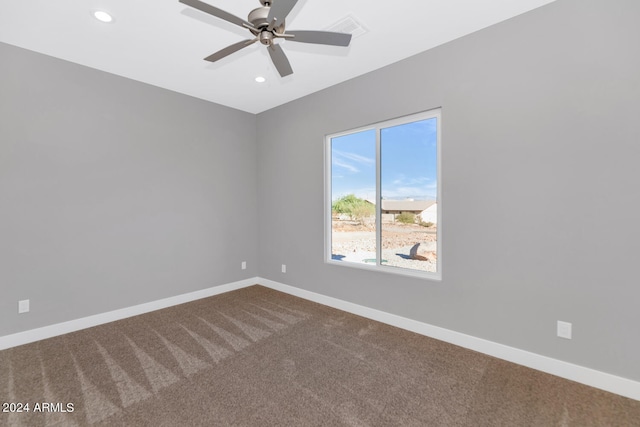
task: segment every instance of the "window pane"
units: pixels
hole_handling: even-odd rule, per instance
[[[332,202],[331,223],[331,258],[335,260],[360,263],[370,263],[375,264],[376,252],[375,202],[376,192],[376,134],[374,129],[338,137],[331,138],[331,198]]]
[[[437,271],[437,161],[437,118],[424,120],[381,129],[381,230],[382,264],[395,267],[434,272]]]

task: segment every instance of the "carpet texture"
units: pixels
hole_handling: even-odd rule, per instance
[[[6,350],[0,352],[0,401],[10,403],[30,403],[30,412],[0,412],[0,425],[17,426],[228,426],[618,426],[640,426],[640,402],[628,399],[304,300],[260,286],[255,286]]]

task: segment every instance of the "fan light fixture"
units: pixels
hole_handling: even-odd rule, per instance
[[[113,17],[108,13],[104,11],[98,10],[93,12],[94,17],[100,21],[105,23],[109,23],[113,21]]]

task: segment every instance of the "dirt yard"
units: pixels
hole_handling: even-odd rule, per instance
[[[428,271],[435,271],[437,264],[433,261],[422,261],[410,259],[409,250],[417,243],[436,242],[437,230],[436,226],[426,228],[416,224],[408,224],[396,223],[394,224],[382,224],[382,250],[383,264],[393,266]],[[376,255],[376,236],[374,224],[359,224],[353,221],[334,220],[332,223],[333,227],[332,240],[332,253],[334,259],[353,262],[374,262]]]

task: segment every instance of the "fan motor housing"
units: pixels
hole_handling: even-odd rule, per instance
[[[270,10],[270,6],[265,6],[252,10],[249,14],[247,20],[257,29],[261,29],[266,27],[269,25],[268,18]],[[274,29],[275,32],[280,33],[284,31],[285,22],[280,22]]]

